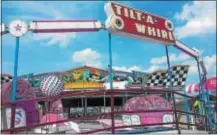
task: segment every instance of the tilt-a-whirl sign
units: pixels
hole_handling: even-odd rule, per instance
[[[124,36],[133,37],[139,39],[152,41],[162,43],[166,45],[174,44],[175,43],[175,39],[173,33],[173,25],[171,21],[162,17],[157,16],[146,12],[141,11],[125,6],[112,2],[110,2],[105,5],[105,11],[108,17],[105,24],[107,30],[112,33]]]

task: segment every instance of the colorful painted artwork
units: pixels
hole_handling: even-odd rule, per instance
[[[87,69],[80,69],[78,70],[73,70],[72,75],[74,82],[88,82],[88,80],[90,76],[90,71]]]
[[[113,73],[113,80],[116,81],[128,81],[130,76],[131,77],[133,78],[133,74],[130,72],[118,71],[114,70]]]
[[[21,108],[16,108],[15,119],[15,125],[14,125],[17,129],[17,127],[21,127],[26,126],[26,115],[25,111]],[[10,126],[11,118],[11,110],[12,109],[8,108],[6,110],[7,126],[9,129],[11,125]]]
[[[90,79],[88,80],[92,81],[96,81],[99,82],[100,81],[106,76],[105,72],[100,72],[102,71],[92,68],[90,70]]]
[[[62,74],[61,76],[64,82],[65,88],[68,89],[85,88],[103,88],[103,83],[102,79],[106,77],[106,72],[103,72],[102,70],[90,67],[85,66],[83,67],[77,68],[70,71],[68,71]]]
[[[16,106],[23,109],[26,113],[27,121],[26,122],[27,125],[32,125],[37,123],[39,118],[38,114],[38,110],[35,101],[29,101],[27,102],[23,101],[25,102],[20,102],[16,104]],[[34,90],[31,85],[31,84],[26,81],[22,79],[18,79],[17,82],[17,87],[16,100],[22,100],[35,99],[36,97],[34,91]],[[12,88],[12,82],[7,82],[9,83],[3,84],[2,89],[2,105],[7,108],[8,108],[8,106],[4,104],[7,102],[11,102]],[[33,112],[31,113],[27,113],[28,112]]]
[[[21,78],[27,81],[31,81],[33,78],[34,74],[32,73],[28,74],[22,75],[17,77],[20,78]]]
[[[135,79],[135,82],[134,83],[140,84],[144,84],[148,81],[150,74],[148,73],[143,72],[139,71],[132,71],[134,79]]]

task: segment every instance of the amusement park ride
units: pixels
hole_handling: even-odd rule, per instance
[[[111,33],[114,34],[130,37],[142,40],[149,40],[155,42],[161,43],[165,45],[168,65],[168,74],[171,75],[170,69],[170,65],[168,53],[168,47],[172,46],[191,56],[196,60],[198,68],[200,84],[199,90],[200,96],[201,101],[205,101],[207,105],[203,107],[203,115],[206,109],[210,110],[208,104],[209,106],[209,94],[203,90],[202,86],[206,79],[207,72],[202,59],[197,51],[188,47],[184,44],[175,38],[173,34],[173,26],[172,22],[167,19],[151,14],[147,12],[141,11],[128,7],[113,2],[109,2],[109,3],[105,5],[105,10],[108,17],[104,24],[97,20],[42,20],[37,20],[33,21],[28,24],[20,20],[16,20],[10,23],[9,25],[1,24],[1,36],[9,33],[16,38],[15,62],[14,71],[13,84],[12,101],[16,100],[17,73],[18,58],[19,42],[19,38],[25,35],[29,31],[33,33],[55,33],[78,32],[96,32],[100,30],[107,30],[109,33],[109,60],[110,58],[109,67],[110,89],[113,90],[112,71],[112,62],[111,39]],[[112,133],[115,133],[114,126],[114,121],[112,118]],[[210,118],[211,112],[208,111],[208,118]],[[186,102],[186,111],[188,110],[187,108],[188,104]],[[187,117],[187,121],[190,122],[189,117]],[[211,127],[211,120],[209,120],[209,124]],[[169,89],[173,89],[172,85]],[[114,117],[114,113],[113,115],[110,117]],[[13,123],[11,127],[14,127]]]

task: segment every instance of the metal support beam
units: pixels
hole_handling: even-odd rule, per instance
[[[109,74],[110,86],[110,90],[114,91],[113,90],[113,77],[112,62],[112,53],[111,38],[111,33],[109,33]],[[110,97],[111,112],[112,127],[112,134],[115,134],[115,130],[114,127],[115,126],[114,123],[114,96],[112,93]]]
[[[113,76],[112,63],[112,52],[111,39],[111,33],[109,33],[109,75],[110,87],[111,91],[113,88]]]
[[[37,20],[39,21],[34,21],[29,24],[30,27],[28,28],[34,33],[58,33],[75,32],[91,32],[97,31],[101,29],[104,29],[103,26],[100,21],[96,20],[56,20],[50,21],[52,20],[45,20],[41,21]]]
[[[199,80],[199,92],[200,100],[205,101],[204,98],[204,92],[202,86],[203,85],[201,73],[199,63],[197,59],[196,58],[198,70]],[[203,104],[201,104],[202,108],[203,108],[201,113],[202,113],[203,116],[204,112],[205,109]]]
[[[190,123],[190,117],[188,113],[190,113],[190,107],[189,106],[187,97],[185,96],[184,97],[184,103],[185,111],[187,112],[186,114],[186,118],[187,124],[191,124]],[[184,89],[184,94],[186,95],[186,91]],[[189,129],[189,125],[188,126]]]
[[[82,112],[84,117],[85,113],[85,109],[84,102],[84,97],[82,95],[81,100],[81,107],[83,111]]]
[[[14,70],[13,83],[12,98],[13,103],[16,99],[16,95],[17,85],[17,77],[18,63],[18,58],[19,54],[18,56],[19,52],[19,37],[16,37],[16,44],[15,53],[14,66]]]
[[[16,106],[17,105],[13,104],[11,110],[11,115],[10,126],[11,130],[13,128],[15,128],[15,120],[16,110]],[[15,132],[11,131],[10,134],[13,134]]]
[[[106,95],[104,91],[104,99],[103,97],[104,103],[104,114],[106,111]]]
[[[178,134],[182,134],[181,133],[179,126],[179,122],[177,114],[176,106],[174,93],[171,93],[173,105],[173,111],[175,115],[175,120],[176,130],[178,130]]]
[[[12,102],[15,102],[16,101],[16,97],[17,83],[17,76],[18,64],[19,44],[19,37],[16,37],[16,41],[15,54],[14,65],[14,69],[13,84],[12,95],[11,99],[12,97]],[[15,116],[16,110],[15,106],[17,105],[13,105],[13,107],[11,109],[11,128],[14,128],[15,126]]]
[[[167,59],[168,71],[168,75],[170,82],[170,84],[169,89],[172,90],[173,86],[171,78],[171,73],[172,75],[171,70],[170,63],[168,51],[168,46],[165,46]],[[168,93],[166,93],[166,99],[169,100]],[[170,98],[171,100],[172,98],[172,94]]]
[[[87,97],[84,97],[84,116],[88,115],[87,114]]]

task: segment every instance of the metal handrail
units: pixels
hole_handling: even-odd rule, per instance
[[[62,94],[58,96],[50,97],[44,97],[35,99],[25,100],[13,102],[8,102],[3,105],[13,106],[12,107],[12,111],[15,110],[16,103],[31,101],[36,101],[34,102],[41,101],[50,101],[54,99],[67,97],[70,96],[88,96],[98,94],[116,95],[121,94],[126,92],[135,93],[143,93],[147,92],[152,93],[166,93],[164,92],[172,93],[172,95],[177,94],[185,96],[187,96],[170,90],[154,90],[150,91],[141,89],[135,89],[135,91],[132,91],[132,89],[130,90],[121,90],[115,91],[101,90],[85,92],[81,91],[81,92],[76,91],[76,92]],[[183,111],[177,110],[176,110],[176,107],[171,110],[148,110],[128,111],[120,111],[118,112],[116,111],[104,113],[92,115],[83,116],[76,118],[69,118],[65,120],[61,120],[59,121],[46,123],[28,126],[16,128],[13,128],[2,130],[2,132],[12,132],[10,133],[24,131],[38,127],[49,125],[66,122],[69,121],[75,121],[84,120],[102,117],[105,116],[111,116],[112,112],[114,115],[114,116],[118,114],[135,113],[154,112],[166,112],[171,111],[176,115],[178,115],[175,113],[181,113],[195,115],[197,114],[193,113]],[[113,127],[115,130],[116,129],[130,127],[139,127],[151,125],[161,125],[161,123],[157,123],[153,124],[149,124],[137,125],[127,126]],[[175,122],[169,124],[177,124],[176,125],[175,129],[180,133],[180,129],[178,125],[179,124],[183,124],[183,122],[179,122],[177,118],[176,116],[175,120]],[[104,129],[100,129],[99,131],[102,131],[110,130],[113,128],[112,127],[110,128]],[[99,132],[97,131],[99,130],[93,130],[95,131],[90,131],[86,133],[90,133]],[[196,124],[184,123],[187,125],[194,125]],[[200,116],[207,118],[204,115],[197,115]],[[169,123],[163,123],[163,124],[167,124]],[[115,117],[111,118],[114,119],[114,118]],[[174,100],[174,95],[173,98]]]

